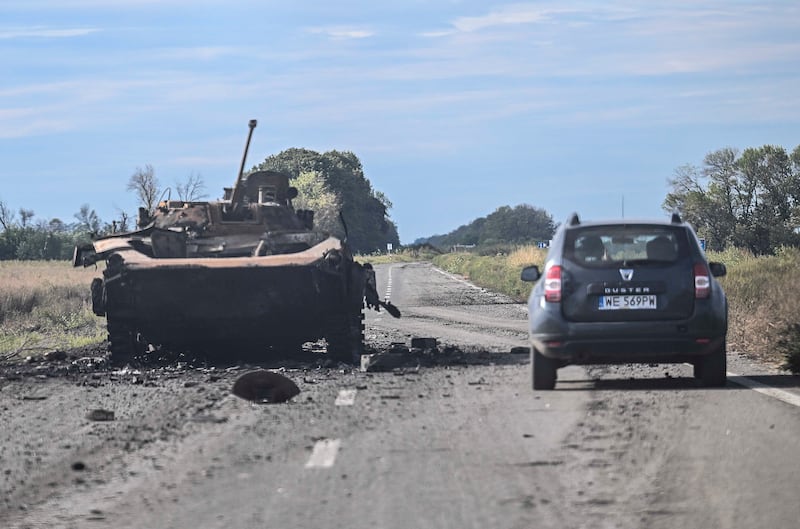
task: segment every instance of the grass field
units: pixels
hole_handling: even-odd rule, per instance
[[[70,348],[105,340],[105,320],[94,315],[91,310],[90,291],[89,286],[93,278],[100,274],[93,268],[74,268],[67,261],[0,261],[0,359],[15,355],[26,356],[45,351]]]
[[[74,268],[67,261],[0,261],[0,360],[19,357],[34,356],[48,351],[59,350],[100,342],[106,339],[105,318],[95,316],[91,309],[90,285],[93,278],[102,274],[94,268]],[[359,262],[370,262],[375,264],[393,262],[410,262],[430,258],[415,251],[400,251],[390,255],[358,256]]]
[[[74,268],[66,261],[0,261],[0,360],[7,357],[35,355],[40,352],[79,346],[102,341],[106,338],[105,319],[92,314],[89,286],[93,278],[101,274],[93,268]],[[747,353],[772,363],[781,364],[785,361],[779,341],[800,341],[791,329],[800,319],[800,249],[786,249],[774,256],[758,257],[736,250],[710,254],[709,259],[726,263],[729,274],[720,280],[729,298],[730,318],[728,340],[729,350]],[[436,256],[411,252],[402,252],[381,256],[357,256],[358,261],[375,263],[429,260],[447,270],[464,276],[481,286],[505,293],[521,301],[527,298],[532,286],[519,280],[520,271],[526,265],[535,264],[543,267],[546,251],[533,247],[522,247],[506,255],[482,256],[469,253],[453,253]]]

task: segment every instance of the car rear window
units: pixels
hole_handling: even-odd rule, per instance
[[[592,267],[610,267],[635,263],[645,264],[672,263],[689,254],[688,250],[685,231],[668,226],[654,225],[611,225],[607,226],[595,226],[570,230],[566,237],[564,258],[583,266]]]

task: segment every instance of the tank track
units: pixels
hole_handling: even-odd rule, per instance
[[[139,355],[143,352],[143,348],[137,340],[137,333],[133,327],[129,325],[109,320],[107,324],[109,348],[110,354],[110,364],[117,366],[123,366],[131,363]]]
[[[364,350],[364,318],[363,309],[356,312],[344,311],[329,318],[325,337],[327,342],[327,352],[332,359],[346,363],[359,364]]]

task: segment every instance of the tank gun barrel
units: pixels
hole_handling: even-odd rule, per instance
[[[249,121],[249,131],[240,168],[237,179],[231,194],[231,207],[235,212],[240,206],[244,192],[242,182],[247,155],[254,128],[257,126],[257,120],[253,119]]]

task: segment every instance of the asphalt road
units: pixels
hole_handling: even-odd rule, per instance
[[[231,384],[247,367],[166,366],[141,373],[98,369],[63,376],[6,370],[0,377],[0,494],[0,527],[232,528],[236,527],[463,528],[762,528],[798,528],[800,476],[800,381],[731,353],[729,370],[779,390],[767,394],[733,382],[720,389],[700,389],[687,366],[571,367],[561,370],[556,391],[532,392],[527,356],[508,352],[526,342],[525,307],[420,263],[378,266],[379,290],[403,311],[403,319],[372,313],[366,318],[368,344],[380,351],[415,337],[437,337],[441,346],[459,352],[435,367],[408,366],[393,372],[368,373],[323,363],[288,364],[283,372],[297,383],[302,392],[288,404],[254,405],[230,394]],[[85,419],[86,411],[99,407],[115,411],[115,421],[95,422]]]

